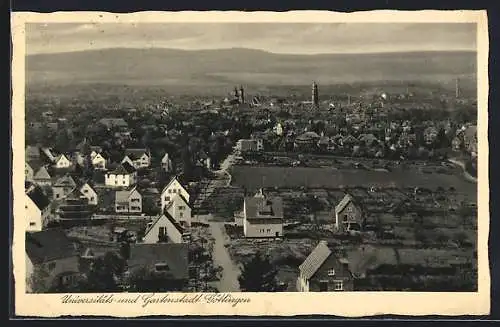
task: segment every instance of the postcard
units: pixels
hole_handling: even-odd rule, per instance
[[[13,232],[12,256],[15,281],[15,311],[18,316],[37,317],[85,316],[139,317],[148,316],[277,316],[328,315],[340,317],[364,317],[385,314],[408,315],[488,315],[490,308],[490,279],[488,259],[489,209],[488,150],[488,28],[486,11],[426,11],[380,11],[345,13],[321,11],[261,12],[140,12],[124,14],[97,12],[12,13],[13,57],[12,61]],[[19,169],[24,161],[24,176]]]

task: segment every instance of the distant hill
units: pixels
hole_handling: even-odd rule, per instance
[[[281,85],[309,85],[313,79],[321,85],[342,84],[377,81],[407,81],[440,83],[452,86],[455,78],[459,77],[465,81],[463,87],[474,87],[476,75],[476,52],[428,52],[365,54],[290,55],[269,53],[264,51],[245,49],[230,49],[189,51],[169,49],[139,49],[117,48],[100,50],[52,54],[40,54],[27,56],[26,61],[27,84],[29,88],[52,87],[59,85],[110,84],[145,86],[186,87],[190,88],[203,87],[229,87],[236,84],[242,84],[248,86],[266,85],[270,87]]]

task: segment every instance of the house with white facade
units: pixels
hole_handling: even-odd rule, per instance
[[[166,154],[162,157],[161,164],[162,170],[168,173],[169,171],[170,173],[173,169],[172,161],[170,158],[168,153],[164,153]]]
[[[93,152],[91,153],[91,163],[94,169],[99,170],[106,170],[106,160],[105,156],[101,153],[98,153]],[[94,153],[96,154],[92,155]]]
[[[88,203],[91,205],[97,205],[98,203],[98,195],[97,193],[91,185],[87,182],[86,182],[79,189],[82,194],[88,199]]]
[[[65,155],[63,154],[61,154],[57,156],[54,161],[54,168],[59,169],[66,169],[70,168],[72,164],[70,159]]]
[[[125,151],[125,155],[122,161],[122,163],[128,162],[126,163],[128,163],[137,169],[141,169],[149,167],[151,163],[151,156],[149,150],[145,149],[126,149]]]
[[[192,212],[191,208],[188,202],[185,197],[181,194],[175,194],[172,198],[172,200],[166,207],[165,211],[169,213],[173,218],[183,226],[187,227],[191,227]]]
[[[125,162],[125,163],[120,164],[117,168],[110,172],[106,173],[105,178],[105,185],[112,187],[129,187],[135,185],[137,181],[137,172],[135,168],[129,164]]]
[[[161,211],[163,212],[167,206],[171,203],[173,199],[176,194],[180,194],[189,204],[190,196],[188,192],[182,185],[179,181],[177,177],[174,176],[170,181],[164,188],[161,193]]]
[[[244,197],[243,216],[243,228],[244,236],[248,238],[258,238],[281,237],[283,236],[283,225],[284,221],[283,208],[283,202],[281,197],[267,197],[261,192],[253,197]]]
[[[158,216],[158,217],[148,224],[144,236],[142,240],[144,244],[165,243],[189,243],[191,234],[182,226],[167,212],[164,213]]]
[[[25,215],[27,222],[26,231],[41,231],[47,224],[50,212],[50,200],[46,195],[41,188],[33,184],[31,184],[28,188],[25,193]]]
[[[62,200],[68,195],[75,189],[77,185],[74,179],[68,174],[66,174],[57,180],[52,187],[53,193],[53,199],[56,200]]]
[[[116,191],[115,196],[115,212],[120,213],[142,213],[142,196],[135,186],[131,190],[122,190]]]

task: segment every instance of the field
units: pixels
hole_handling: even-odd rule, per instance
[[[352,85],[344,90],[351,93],[361,91],[367,86],[362,83],[380,84],[388,93],[395,89],[404,90],[408,84],[422,83],[439,88],[439,92],[453,92],[455,78],[461,78],[463,91],[475,95],[475,52],[435,52],[382,54],[284,55],[246,49],[209,50],[205,51],[186,51],[166,49],[139,50],[135,49],[109,49],[104,50],[54,54],[29,55],[26,61],[28,94],[53,94],[71,96],[77,92],[81,94],[105,92],[117,96],[138,96],[137,92],[160,95],[171,94],[216,94],[225,95],[236,84],[244,84],[249,95],[270,93],[287,95],[299,93],[310,94],[309,83],[313,80],[319,81],[322,95],[342,92],[336,85]],[[414,91],[419,91],[421,87],[416,87]],[[146,90],[153,87],[155,91]]]
[[[294,187],[323,188],[350,187],[362,186],[369,187],[373,186],[405,188],[406,187],[423,187],[433,189],[440,187],[447,188],[452,187],[474,197],[477,193],[477,184],[467,181],[460,175],[456,175],[432,173],[428,173],[412,170],[408,171],[398,170],[394,170],[390,172],[355,169],[346,169],[338,170],[330,168],[277,167],[233,166],[231,171],[232,179],[232,185],[241,187],[250,190],[255,190],[263,187],[267,188],[276,187]]]

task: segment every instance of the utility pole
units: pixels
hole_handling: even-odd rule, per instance
[[[459,78],[456,78],[455,85],[455,95],[457,99],[460,97],[460,91]]]

